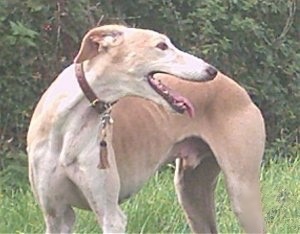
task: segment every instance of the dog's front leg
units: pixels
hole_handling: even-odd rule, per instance
[[[70,179],[77,185],[86,199],[90,207],[96,215],[98,223],[102,226],[103,233],[124,233],[126,228],[126,217],[121,210],[118,204],[120,187],[120,180],[115,160],[115,156],[111,144],[107,144],[109,155],[108,157],[109,167],[105,169],[100,169],[96,166],[99,164],[99,148],[95,147],[76,162],[69,166],[66,170]]]

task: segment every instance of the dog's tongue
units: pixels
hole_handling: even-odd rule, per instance
[[[170,95],[173,99],[174,100],[169,100],[173,103],[173,107],[178,110],[178,111],[182,113],[185,111],[187,111],[187,112],[191,118],[195,116],[195,110],[193,104],[186,98],[181,95],[177,92],[173,90],[168,88],[168,91]]]
[[[171,89],[159,80],[155,78],[151,75],[148,76],[148,81],[151,87],[159,94],[171,105],[174,110],[180,113],[184,113],[186,110],[191,118],[195,115],[195,110],[191,102],[186,98],[177,92]]]

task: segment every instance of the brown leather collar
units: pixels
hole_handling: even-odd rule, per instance
[[[100,114],[101,114],[106,111],[109,107],[113,105],[116,101],[112,103],[107,103],[103,101],[100,100],[94,92],[86,80],[83,68],[83,64],[81,63],[76,63],[75,66],[75,74],[78,82],[84,94],[91,104],[92,107]]]

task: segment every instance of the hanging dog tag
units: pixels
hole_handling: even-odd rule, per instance
[[[112,147],[109,147],[108,144],[112,144],[111,139],[112,141],[111,137],[112,133],[111,132],[107,133],[107,131],[112,131],[112,130],[111,126],[107,126],[113,124],[113,120],[111,116],[109,111],[108,111],[104,113],[101,119],[101,129],[100,146],[99,161],[98,168],[101,169],[105,169],[109,168],[109,162],[108,157],[110,156],[114,156],[114,154],[113,152],[109,152],[109,150],[112,150]],[[107,135],[109,134],[109,139],[107,139]]]
[[[100,155],[98,167],[100,169],[104,169],[109,168],[108,155],[107,142],[105,140],[101,140],[100,143]]]

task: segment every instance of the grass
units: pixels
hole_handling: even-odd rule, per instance
[[[122,205],[122,207],[128,217],[128,233],[189,233],[190,231],[186,223],[182,212],[177,202],[173,186],[173,176],[171,170],[167,170],[156,174],[142,190],[142,191]],[[286,160],[282,160],[277,162],[272,161],[267,165],[263,166],[261,175],[264,210],[268,233],[300,233],[300,160],[298,159],[291,163]],[[41,213],[29,190],[13,192],[9,195],[0,194],[0,233],[40,233],[44,232],[44,224]],[[218,228],[221,233],[240,233],[241,230],[231,210],[226,192],[224,186],[223,179],[221,176],[217,188],[217,210]],[[95,233],[100,231],[95,220],[94,216],[91,212],[76,210],[77,216],[76,226],[74,231],[77,233]]]

